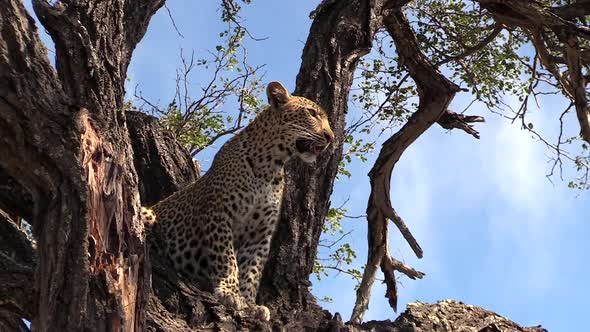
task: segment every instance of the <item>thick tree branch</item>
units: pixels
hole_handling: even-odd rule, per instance
[[[19,332],[29,332],[30,330],[26,325],[24,321],[18,316],[11,313],[10,312],[0,311],[0,331]]]
[[[538,1],[504,0],[478,0],[482,8],[489,10],[497,23],[510,25],[532,30],[547,28],[554,30],[557,29],[563,29],[573,34],[590,37],[590,30],[586,27],[577,25],[575,22],[569,21],[557,15],[548,8]]]
[[[96,330],[141,328],[141,293],[145,276],[141,260],[144,250],[141,225],[137,217],[139,198],[131,150],[122,110],[126,70],[133,50],[145,31],[152,14],[163,4],[163,0],[133,1],[114,0],[105,2],[85,1],[32,1],[39,18],[55,42],[57,74],[48,61],[46,51],[37,34],[34,22],[18,0],[5,0],[0,3],[0,140],[0,168],[25,194],[12,202],[35,202],[30,206],[12,208],[13,212],[30,218],[37,241],[39,259],[35,274],[38,311],[32,322],[38,331],[79,331],[91,328]]]
[[[84,300],[85,286],[63,283],[59,276],[68,265],[70,280],[75,280],[84,269],[84,261],[72,257],[85,257],[79,249],[84,246],[85,238],[70,230],[71,221],[83,220],[78,202],[84,186],[80,177],[81,171],[78,161],[78,140],[72,129],[77,127],[71,114],[76,110],[68,105],[72,102],[64,94],[55,72],[48,60],[45,48],[37,35],[34,21],[26,12],[20,1],[8,0],[0,2],[0,29],[3,33],[0,39],[0,143],[0,167],[6,175],[2,177],[15,180],[14,186],[20,188],[14,195],[24,194],[12,201],[23,203],[9,212],[25,215],[33,226],[34,233],[38,235],[39,259],[41,263],[37,265],[35,282],[28,285],[37,289],[39,297],[35,302],[37,306],[37,314],[32,318],[40,323],[38,327],[42,331],[49,325],[65,321],[65,316],[61,320],[51,311],[56,310],[64,311],[64,307],[57,308],[57,303],[66,304],[69,310],[80,312],[86,304]],[[69,255],[53,253],[58,243],[66,244],[70,239],[73,243]],[[69,319],[73,326],[79,321]]]
[[[397,294],[393,269],[407,273],[413,278],[421,278],[423,274],[408,267],[394,263],[389,254],[388,243],[388,219],[394,221],[418,257],[422,257],[422,251],[410,232],[392,207],[390,200],[390,188],[391,174],[395,165],[407,147],[411,144],[445,113],[449,104],[456,92],[461,91],[458,87],[447,79],[429,61],[420,49],[413,31],[403,13],[396,11],[386,17],[384,21],[386,29],[393,38],[401,64],[407,68],[411,76],[417,84],[420,101],[418,109],[398,132],[384,143],[378,158],[369,175],[371,182],[371,193],[367,208],[368,230],[368,256],[362,282],[357,292],[357,298],[351,318],[352,323],[357,323],[361,321],[368,304],[370,296],[370,289],[375,279],[376,270],[379,265],[384,273],[387,290],[386,294],[392,307],[396,310],[397,304]]]
[[[565,75],[561,71],[558,65],[553,61],[553,57],[550,53],[542,36],[540,30],[536,30],[531,32],[531,40],[534,46],[537,51],[539,59],[543,65],[554,77],[557,81],[561,85],[563,94],[569,98],[573,99],[572,87],[571,84]]]
[[[123,103],[125,78],[131,55],[137,44],[144,35],[152,15],[164,4],[164,0],[101,1],[97,2],[89,0],[61,1],[33,0],[33,7],[38,17],[55,42],[57,72],[66,92],[92,113],[101,112],[103,116],[96,119],[106,120],[114,116]]]
[[[32,208],[34,204],[32,196],[25,187],[23,187],[19,181],[11,176],[0,166],[0,210],[7,212],[10,216],[23,218],[27,220],[32,220]]]
[[[475,45],[471,47],[468,47],[459,54],[452,56],[446,58],[434,64],[438,67],[447,63],[463,59],[472,55],[478,52],[484,48],[490,43],[499,35],[503,28],[500,24],[496,24],[493,29],[488,35]]]
[[[576,109],[576,113],[580,127],[580,132],[582,137],[586,142],[590,143],[590,105],[588,99],[588,92],[586,88],[587,83],[582,71],[581,57],[578,36],[571,34],[563,37],[565,46],[564,53],[567,61],[569,80],[574,98],[574,104]]]
[[[141,112],[133,111],[126,111],[126,118],[134,154],[134,163],[140,180],[139,189],[141,200],[143,206],[151,206],[174,192],[195,181],[200,177],[200,168],[187,151],[176,140],[173,135],[162,128],[156,118]]]
[[[3,208],[35,222],[50,198],[56,196],[52,191],[56,190],[54,183],[55,173],[72,171],[78,168],[75,162],[71,162],[66,158],[73,155],[69,150],[73,146],[65,146],[59,135],[65,128],[75,124],[67,118],[71,109],[47,57],[46,49],[37,34],[33,19],[28,15],[20,2],[15,0],[7,0],[0,3],[0,29],[3,33],[0,43],[0,194]],[[55,163],[56,156],[64,156],[63,162]]]

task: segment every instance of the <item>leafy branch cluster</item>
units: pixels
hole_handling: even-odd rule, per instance
[[[545,24],[521,29],[526,36],[532,59],[523,57],[523,63],[527,68],[528,84],[524,98],[518,98],[522,102],[517,109],[510,108],[512,115],[507,117],[513,121],[519,121],[522,128],[529,131],[533,137],[544,144],[550,152],[551,169],[547,176],[551,180],[555,175],[563,180],[563,165],[566,161],[578,174],[567,184],[570,188],[580,190],[590,189],[589,177],[590,169],[590,154],[587,149],[590,141],[590,112],[587,84],[590,80],[590,23],[587,19],[590,6],[590,1],[584,0],[576,2],[560,0],[546,0],[533,4],[539,7],[531,7]],[[541,97],[559,94],[571,102],[559,113],[556,139],[548,139],[546,134],[540,132],[527,117],[531,104],[540,109]],[[577,113],[580,132],[567,133],[567,117],[573,113]],[[556,14],[560,16],[556,22],[550,22],[557,18]]]
[[[517,53],[526,42],[526,36],[517,29],[497,24],[477,2],[457,0],[446,1],[434,0],[417,0],[414,5],[409,7],[410,15],[415,17],[414,27],[421,46],[432,62],[450,72],[449,78],[461,86],[466,86],[477,101],[493,111],[505,105],[503,98],[508,95],[517,96],[519,100],[523,99],[527,89],[526,80],[522,81],[522,75],[526,74],[528,68],[524,63],[530,61],[530,57]]]
[[[531,59],[527,56],[523,56],[517,53],[526,41],[524,35],[515,29],[507,30],[497,25],[476,3],[459,0],[418,0],[410,3],[406,8],[420,45],[431,61],[441,68],[456,83],[465,87],[464,89],[472,92],[474,99],[469,105],[480,103],[497,113],[505,104],[504,96],[516,96],[523,101],[527,93],[528,82],[521,77],[530,69],[524,64]],[[356,79],[356,87],[351,95],[351,102],[360,112],[360,116],[349,124],[346,131],[346,146],[340,174],[351,176],[345,167],[356,157],[362,161],[366,161],[366,154],[375,150],[376,140],[386,131],[390,132],[397,126],[406,122],[409,116],[415,112],[418,106],[416,86],[409,76],[407,68],[400,66],[391,37],[386,32],[379,32],[376,37],[374,51],[361,60]]]
[[[263,89],[261,70],[265,65],[254,66],[248,60],[248,53],[244,45],[244,39],[251,34],[241,23],[239,13],[240,7],[235,1],[222,1],[221,10],[221,19],[228,25],[219,35],[221,42],[213,51],[209,51],[207,56],[196,58],[193,51],[187,58],[181,48],[180,56],[181,65],[176,74],[176,87],[173,99],[166,107],[161,107],[145,98],[136,88],[135,97],[143,103],[140,108],[147,107],[154,114],[160,118],[162,124],[175,134],[178,140],[188,148],[193,157],[222,138],[234,134],[242,128],[264,107],[263,100],[259,97]],[[205,84],[201,85],[199,94],[195,96],[192,81],[194,75],[201,77],[211,77]],[[222,106],[232,102],[238,106],[236,111],[221,110]]]
[[[352,267],[353,261],[357,256],[350,243],[343,242],[353,231],[344,232],[341,221],[345,218],[361,218],[362,216],[358,217],[346,215],[347,210],[342,206],[338,207],[331,207],[328,211],[325,221],[322,227],[323,235],[319,243],[319,253],[314,263],[313,272],[318,280],[328,276],[331,270],[339,274],[349,275],[359,283],[362,276],[361,271]]]

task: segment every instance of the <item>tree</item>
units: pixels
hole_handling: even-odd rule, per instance
[[[142,330],[147,326],[159,326],[170,317],[170,303],[159,302],[166,294],[149,295],[150,268],[138,213],[140,202],[151,203],[198,176],[189,158],[168,138],[154,151],[132,141],[160,142],[157,128],[139,130],[148,121],[130,114],[124,100],[124,81],[133,50],[145,33],[152,15],[164,5],[164,1],[33,1],[34,10],[56,45],[56,69],[51,66],[32,20],[19,0],[0,0],[0,137],[2,144],[0,162],[0,209],[7,212],[0,221],[22,218],[31,223],[35,242],[35,251],[15,233],[6,233],[19,255],[1,254],[2,308],[3,325],[25,330],[18,318],[28,318],[38,331]],[[373,70],[364,70],[365,90],[357,98],[369,110],[367,121],[355,127],[363,130],[375,120],[408,119],[405,125],[385,143],[370,174],[372,191],[367,210],[370,250],[352,321],[361,321],[377,267],[383,269],[391,305],[396,308],[395,270],[417,278],[423,274],[393,259],[387,249],[388,220],[393,220],[420,258],[421,249],[389,201],[390,176],[403,151],[435,122],[447,129],[458,128],[478,137],[470,124],[483,118],[449,111],[448,105],[463,83],[491,108],[501,105],[501,94],[515,90],[523,96],[523,106],[512,115],[534,134],[534,126],[525,122],[529,96],[536,97],[535,88],[547,85],[571,100],[581,129],[582,149],[590,142],[590,115],[586,86],[588,79],[589,2],[492,0],[465,1],[324,0],[310,16],[314,20],[303,52],[295,93],[316,101],[328,111],[336,137],[333,152],[319,159],[314,169],[297,161],[288,166],[287,188],[279,225],[261,286],[260,299],[272,308],[276,324],[315,327],[325,316],[308,289],[323,223],[328,211],[334,179],[341,168],[345,145],[356,146],[346,125],[347,104],[355,73],[364,56],[372,49],[375,39],[391,38],[392,44],[377,47],[385,61],[373,62]],[[555,165],[561,166],[562,157],[573,161],[583,174],[573,186],[587,187],[588,156],[565,153],[561,145],[577,141],[560,137],[556,145],[545,141],[556,154]],[[203,315],[223,321],[221,314],[198,307],[211,301],[202,293],[194,304],[189,320],[205,319]],[[495,66],[505,77],[495,80],[476,64],[483,61]],[[379,89],[387,91],[387,102],[376,106],[369,95]],[[528,42],[536,54],[529,59],[516,53],[515,49]],[[164,164],[161,153],[178,161],[184,169],[151,166]],[[158,174],[163,184],[156,185],[137,175]],[[240,8],[236,2],[222,1],[227,13]],[[166,272],[155,259],[154,281]],[[220,134],[232,134],[221,130],[204,138],[210,141]],[[414,29],[406,16],[410,15],[419,21]],[[531,75],[525,85],[518,84],[523,74]],[[408,100],[411,95],[418,98],[414,106]],[[397,78],[388,82],[382,79],[388,76]],[[200,142],[189,142],[198,150]]]

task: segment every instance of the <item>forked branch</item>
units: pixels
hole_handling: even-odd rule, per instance
[[[447,108],[453,97],[461,89],[440,73],[419,48],[415,35],[407,19],[401,11],[394,11],[384,19],[386,29],[394,41],[401,65],[405,66],[418,87],[419,101],[419,108],[402,128],[384,143],[377,160],[369,174],[371,189],[367,210],[368,230],[368,253],[367,262],[351,318],[352,323],[360,323],[368,306],[371,287],[375,279],[377,267],[381,267],[387,288],[386,295],[393,309],[397,310],[397,292],[394,271],[398,271],[413,279],[422,278],[425,274],[392,258],[388,248],[388,219],[393,221],[413,250],[417,257],[422,257],[422,250],[401,217],[397,214],[390,201],[390,184],[393,168],[405,150],[409,146],[437,120],[445,128],[459,128],[478,138],[478,133],[469,126],[468,122],[480,122],[484,119],[480,117],[469,117],[447,112]]]

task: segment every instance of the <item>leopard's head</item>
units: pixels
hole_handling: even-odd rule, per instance
[[[316,103],[304,97],[296,96],[291,96],[285,87],[279,82],[273,81],[267,87],[267,92],[268,100],[272,112],[276,112],[281,115],[281,132],[288,143],[294,145],[290,147],[300,159],[308,163],[314,162],[320,154],[331,144],[334,139],[334,134],[330,126],[327,115],[323,109]]]

